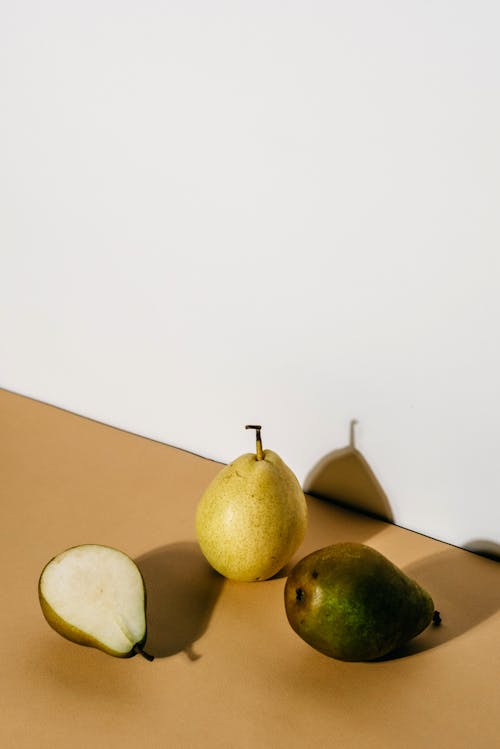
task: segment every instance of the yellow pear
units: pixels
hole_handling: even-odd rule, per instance
[[[221,470],[209,485],[200,499],[196,513],[196,533],[201,550],[212,567],[227,578],[240,581],[252,581],[269,579],[284,567],[301,544],[307,527],[307,508],[304,494],[295,475],[276,453],[270,450],[263,450],[259,426],[247,425],[247,429],[256,429],[256,453],[243,454]]]
[[[142,575],[132,559],[117,549],[97,544],[84,544],[63,551],[47,563],[40,576],[38,589],[41,608],[48,623],[54,630],[67,639],[79,644],[96,648],[116,657],[128,658],[139,653],[151,661],[154,657],[144,652],[142,647],[146,639],[145,590]]]

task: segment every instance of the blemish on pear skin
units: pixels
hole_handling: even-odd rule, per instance
[[[297,588],[296,591],[296,600],[297,602],[301,602],[304,600],[305,596],[305,594],[302,588]]]
[[[315,580],[318,576],[318,573],[315,569],[312,573],[312,576]]]

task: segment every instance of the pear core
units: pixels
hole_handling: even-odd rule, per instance
[[[260,460],[252,453],[244,454],[222,469],[209,485],[199,501],[196,513],[196,531],[201,550],[214,569],[227,578],[242,581],[265,580],[279,572],[290,559],[302,542],[307,524],[307,508],[304,494],[296,477],[275,452],[265,449]]]
[[[117,657],[128,657],[140,651],[146,635],[145,598],[144,583],[139,569],[129,557],[116,549],[99,545],[86,544],[68,549],[55,557],[44,567],[39,582],[39,599],[43,613],[50,626],[67,639],[80,644],[97,648]]]

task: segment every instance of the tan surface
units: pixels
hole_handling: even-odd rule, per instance
[[[282,601],[284,577],[253,584],[223,582],[205,566],[195,543],[193,519],[197,498],[220,466],[215,463],[0,390],[0,485],[2,509],[1,747],[228,747],[381,747],[464,747],[478,749],[500,746],[500,564],[310,497],[310,529],[298,556],[338,540],[358,540],[374,545],[428,588],[444,618],[441,628],[430,627],[402,656],[371,664],[337,662],[314,651],[299,639],[287,624]],[[123,661],[64,641],[43,620],[37,601],[37,579],[44,563],[63,548],[86,541],[114,545],[140,561],[150,594],[150,647],[159,657],[151,664],[139,657]]]

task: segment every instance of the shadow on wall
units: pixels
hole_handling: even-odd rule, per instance
[[[366,513],[372,516],[393,523],[393,514],[387,497],[378,480],[361,452],[355,447],[354,432],[356,421],[352,420],[350,426],[350,440],[348,446],[330,452],[317,463],[305,478],[303,489],[305,493],[333,501],[344,506]]]
[[[207,562],[197,544],[193,542],[179,542],[163,546],[146,553],[135,560],[143,576],[147,594],[147,619],[148,629],[145,650],[155,657],[166,657],[184,651],[191,660],[196,660],[199,656],[193,651],[193,645],[207,629],[214,606],[222,589],[223,579]]]

